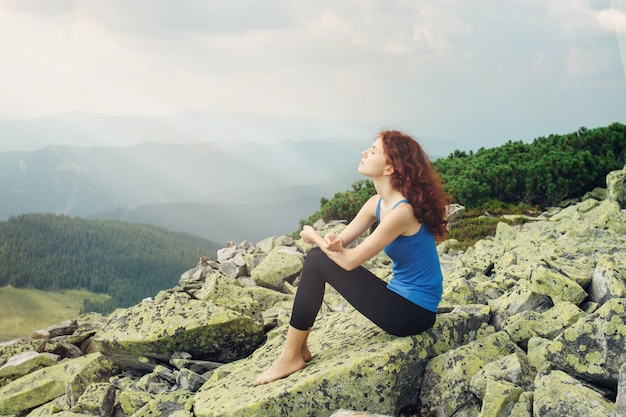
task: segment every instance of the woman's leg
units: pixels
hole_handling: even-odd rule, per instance
[[[398,294],[386,289],[386,282],[380,279],[363,267],[350,271],[344,270],[327,257],[320,249],[314,248],[308,254],[304,265],[293,306],[289,329],[282,353],[272,366],[255,381],[255,385],[267,383],[289,375],[303,368],[311,356],[307,346],[307,339],[311,328],[323,301],[325,284],[329,283],[359,311],[388,333],[400,336],[415,334],[430,328],[434,324],[435,314],[416,305]]]
[[[327,257],[319,248],[313,248],[307,256],[294,302],[290,324],[297,329],[309,329],[312,325],[323,301],[325,284],[330,284],[355,308],[388,333],[399,336],[405,336],[415,334],[426,330],[434,324],[436,313],[426,310],[387,288],[387,283],[363,267],[350,271],[344,270]]]
[[[308,352],[308,348],[306,348],[306,342],[310,330],[299,330],[289,325],[286,339],[281,354],[269,368],[255,380],[254,385],[264,384],[289,375],[305,367],[305,359],[303,356],[303,348]]]

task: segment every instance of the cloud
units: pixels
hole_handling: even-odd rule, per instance
[[[259,2],[255,0],[133,0],[94,1],[90,0],[3,0],[0,16],[0,87],[5,95],[0,103],[0,118],[33,117],[64,111],[158,116],[190,110],[242,111],[278,114],[304,114],[397,127],[412,126],[436,136],[452,137],[466,134],[483,138],[497,125],[519,126],[520,131],[536,124],[551,124],[538,118],[565,120],[561,113],[582,114],[586,117],[571,124],[591,124],[584,120],[617,120],[617,110],[590,105],[602,98],[618,108],[625,90],[624,54],[624,0],[515,0],[466,2],[459,0],[321,0],[313,2],[286,0]]]

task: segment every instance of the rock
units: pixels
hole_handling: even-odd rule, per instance
[[[545,374],[538,374],[535,383],[533,407],[533,415],[545,417],[605,417],[615,415],[615,404],[609,401],[599,393],[583,385],[580,381],[561,371],[556,370]]]
[[[588,196],[582,202],[548,211],[518,227],[499,223],[495,237],[483,239],[464,252],[443,244],[438,248],[444,274],[444,295],[435,327],[420,335],[401,339],[387,335],[353,309],[329,286],[309,342],[315,357],[305,368],[287,378],[256,388],[250,383],[277,358],[283,343],[304,254],[313,246],[286,236],[265,239],[257,244],[229,242],[215,260],[203,256],[196,266],[182,274],[177,286],[127,309],[121,309],[106,317],[86,316],[59,326],[36,332],[31,337],[0,343],[0,402],[0,414],[77,416],[106,415],[113,409],[112,416],[214,416],[301,415],[401,416],[508,417],[599,415],[625,416],[626,302],[624,291],[626,272],[626,214],[616,201]],[[364,264],[384,281],[391,277],[391,262],[381,253]],[[59,377],[57,369],[95,357],[101,358],[82,370],[79,365]],[[323,233],[343,230],[344,223],[316,224]],[[257,286],[251,274],[268,276],[266,286]],[[106,354],[92,353],[93,345]]]
[[[112,417],[115,401],[116,393],[115,386],[107,382],[97,383],[89,385],[78,399],[75,404],[71,409],[72,412],[77,413],[91,414],[103,417]]]
[[[153,301],[143,301],[139,304],[127,309],[121,309],[111,314],[105,330],[96,335],[92,340],[98,349],[120,365],[147,370],[151,369],[135,359],[140,356],[168,361],[173,352],[183,350],[200,359],[208,359],[223,362],[240,358],[249,354],[261,343],[263,336],[262,314],[258,303],[248,298],[240,298],[236,300],[222,300],[202,301],[177,292],[171,293],[163,292]]]
[[[404,405],[414,403],[419,389],[419,380],[429,359],[453,347],[467,342],[487,317],[483,315],[474,316],[466,312],[449,313],[440,315],[433,329],[416,336],[401,338],[388,335],[354,310],[341,313],[331,313],[319,319],[309,337],[309,344],[314,356],[304,369],[274,383],[255,387],[251,384],[255,378],[271,364],[281,351],[286,327],[281,330],[281,335],[274,337],[250,356],[223,369],[228,374],[211,378],[196,395],[194,410],[196,416],[227,416],[288,415],[292,417],[302,416],[329,415],[335,410],[348,407],[372,413],[393,414]]]
[[[465,207],[459,204],[451,204],[448,206],[447,213],[447,218],[450,226],[451,225],[452,225],[458,221],[462,216],[462,215],[465,211]]]
[[[582,201],[584,201],[591,198],[596,200],[601,201],[607,198],[607,190],[604,188],[599,187],[595,187],[592,191],[587,192],[582,198]]]
[[[584,380],[596,382],[603,386],[617,388],[617,382],[621,365],[626,361],[626,299],[611,299],[596,312],[578,320],[575,324],[569,327],[556,337],[549,347],[550,361],[554,367]]]
[[[521,389],[518,393],[513,402],[517,400],[522,391],[532,390],[535,374],[526,355],[520,352],[517,352],[488,363],[471,378],[470,383],[470,389],[474,395],[481,399],[483,403],[488,402],[485,398],[487,395],[489,384],[494,381],[502,381]]]
[[[607,188],[607,198],[611,201],[617,202],[623,210],[626,208],[626,166],[623,168],[625,169],[613,171],[608,174],[606,178]]]
[[[392,417],[379,414],[372,414],[365,412],[349,410],[342,410],[344,409],[336,411],[329,417]]]
[[[190,392],[181,389],[176,391],[164,394],[152,400],[147,403],[133,414],[133,417],[195,417],[192,412],[193,396]]]
[[[113,371],[113,366],[102,354],[97,353],[70,360],[45,368],[40,369],[8,384],[0,389],[0,414],[15,414],[44,404],[62,395],[67,395],[67,400],[70,405],[74,404],[90,383],[105,381],[110,377]]]
[[[492,323],[497,329],[501,329],[502,325],[507,318],[528,311],[542,312],[552,307],[552,301],[547,295],[541,294],[533,290],[533,286],[531,285],[529,280],[521,280],[518,284],[502,296],[494,300],[489,300],[488,303],[491,308],[492,316]]]
[[[293,277],[301,271],[304,261],[304,257],[295,247],[279,246],[274,247],[257,267],[251,271],[251,276],[257,284],[262,286],[280,291],[283,287],[283,281]]]
[[[465,345],[448,351],[430,360],[426,367],[420,397],[421,403],[426,407],[437,417],[451,417],[464,404],[470,401],[473,396],[470,387],[471,380],[486,364],[518,351],[519,349],[511,340],[505,332],[498,332],[484,339],[471,342]]]
[[[620,368],[620,372],[619,376],[617,393],[616,400],[616,417],[626,417],[626,361]]]
[[[38,339],[53,338],[64,335],[70,335],[74,333],[78,327],[78,324],[76,320],[68,320],[52,325],[45,329],[36,331],[30,336],[34,339]]]
[[[533,392],[523,392],[519,397],[517,402],[513,406],[509,415],[509,417],[533,417]]]
[[[487,382],[485,394],[482,400],[482,406],[480,412],[480,417],[495,416],[509,416],[513,408],[517,403],[523,391],[519,386],[503,380],[495,380],[489,379]]]
[[[565,329],[573,324],[579,319],[585,316],[584,312],[574,304],[569,302],[559,302],[547,311],[541,313],[533,310],[529,310],[512,316],[505,320],[502,327],[510,336],[515,342],[524,345],[533,337],[543,337],[551,340]]]
[[[530,290],[536,293],[549,296],[553,303],[561,301],[565,301],[578,304],[587,298],[587,294],[582,287],[562,273],[547,268],[540,265],[532,271],[530,279]]]
[[[12,380],[24,376],[41,368],[47,367],[56,364],[59,360],[59,356],[51,353],[40,353],[33,351],[27,351],[10,358],[4,365],[0,367],[0,379],[4,378]]]
[[[601,254],[598,257],[590,289],[589,296],[591,301],[602,304],[612,298],[626,298],[626,278],[622,272],[620,267],[612,256],[607,254]]]

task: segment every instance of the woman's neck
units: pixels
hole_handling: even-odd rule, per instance
[[[390,203],[400,199],[404,197],[401,192],[395,189],[391,184],[389,177],[382,177],[379,179],[373,179],[374,186],[378,195],[382,198],[384,204],[386,205]]]

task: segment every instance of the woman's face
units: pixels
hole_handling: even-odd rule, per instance
[[[370,148],[362,152],[362,158],[359,165],[358,172],[365,175],[373,178],[379,176],[392,173],[391,167],[383,150],[383,144],[381,138],[379,138],[375,141],[374,141]]]

